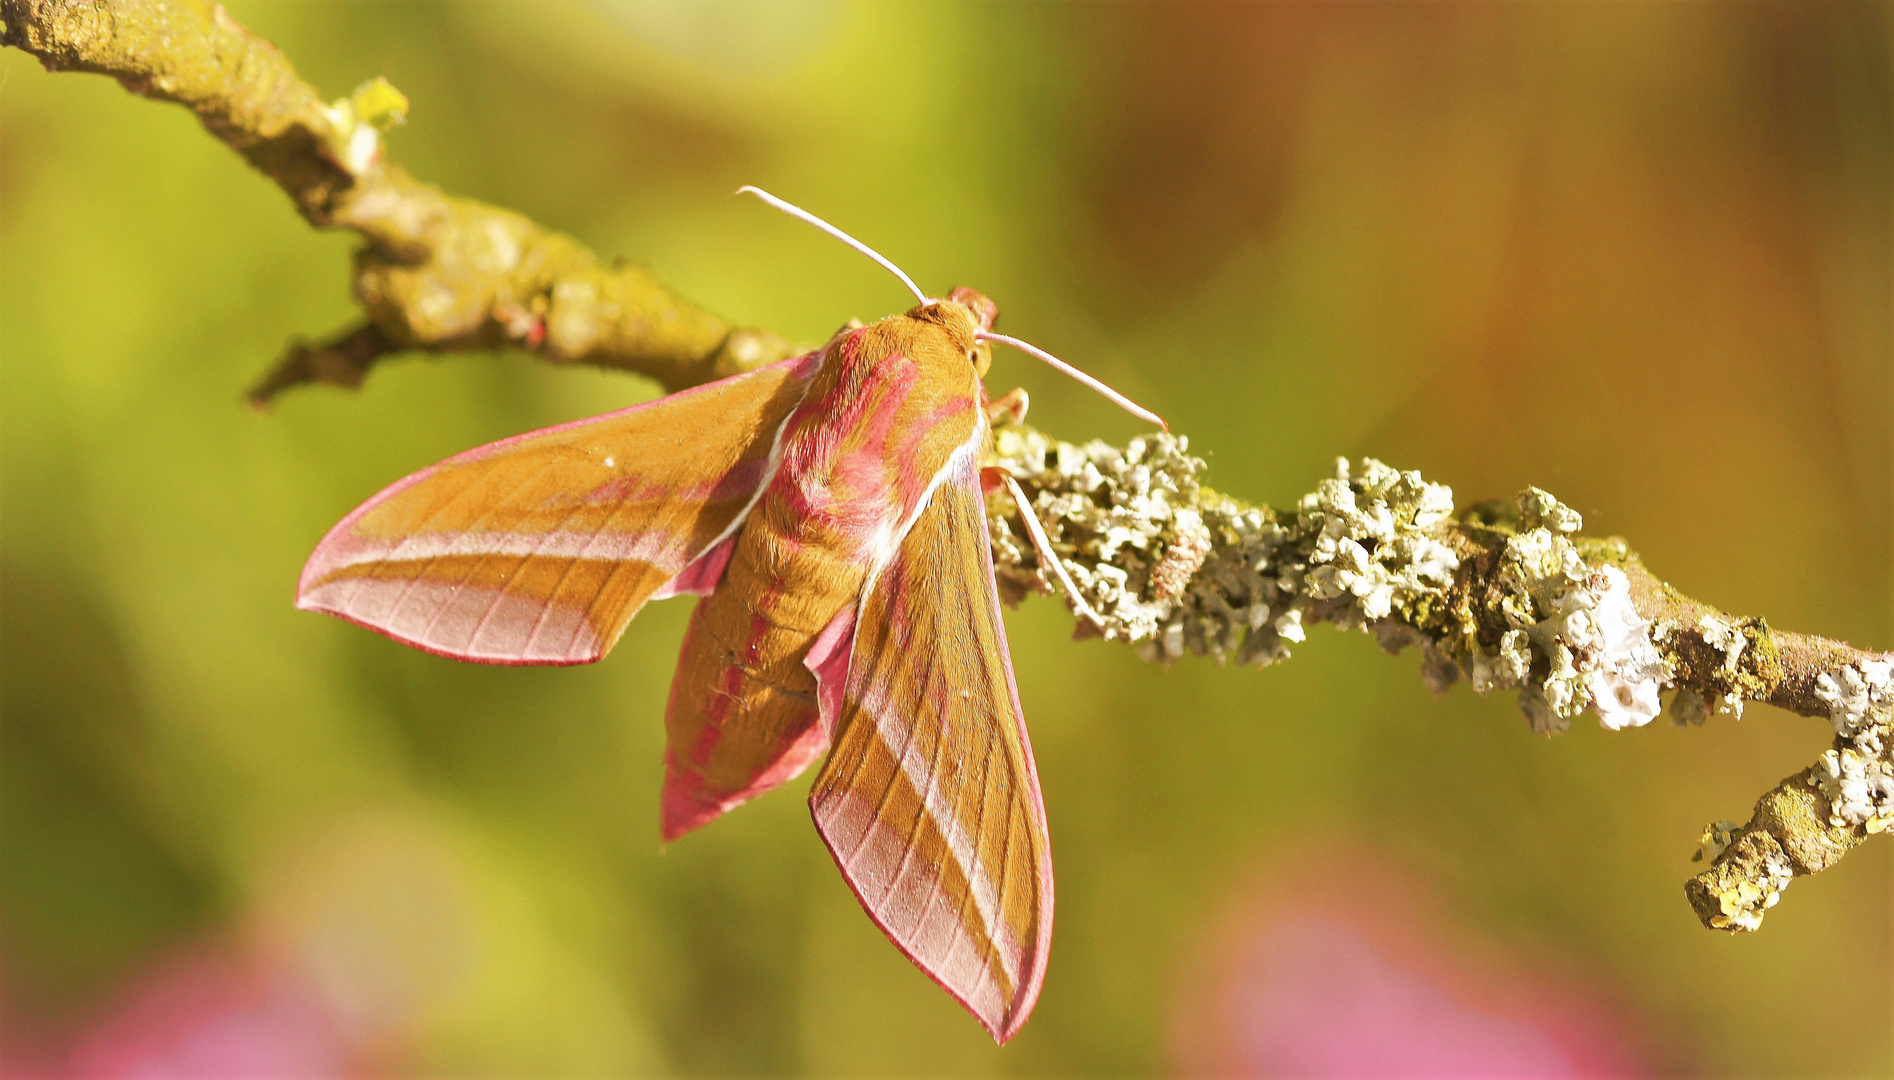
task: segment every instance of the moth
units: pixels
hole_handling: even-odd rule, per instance
[[[828,752],[808,799],[816,829],[866,913],[908,957],[967,1008],[1000,1043],[1020,1030],[1041,989],[1052,928],[1053,882],[1045,814],[1002,625],[986,525],[980,456],[991,435],[985,383],[993,342],[1014,344],[1070,372],[1151,421],[1163,421],[1035,347],[994,332],[997,306],[970,288],[932,299],[892,262],[818,218],[755,188],[742,189],[842,239],[896,274],[920,302],[902,314],[841,330],[820,350],[631,408],[505,439],[458,455],[392,484],[344,518],[321,540],[302,572],[296,601],[444,657],[495,664],[580,664],[601,659],[647,600],[698,595],[667,702],[661,834],[669,842],[794,777]],[[1064,575],[1022,493],[1018,500],[1043,560]]]

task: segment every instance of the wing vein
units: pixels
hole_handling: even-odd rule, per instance
[[[926,788],[919,792],[920,813],[916,823],[917,827],[904,846],[900,863],[891,879],[887,896],[892,897],[911,864],[914,853],[918,846],[919,825],[922,819],[929,821],[945,843],[951,847],[947,831],[936,818],[935,810],[941,759],[948,743],[946,725],[935,739],[928,765]],[[917,724],[909,727],[919,728]]]
[[[511,577],[493,596],[468,639],[467,648],[471,649],[502,602],[525,576],[528,570],[554,536],[559,535],[567,524],[589,506],[582,497],[573,508],[551,529],[542,534],[538,543],[521,560]],[[552,610],[558,590],[582,558],[598,534],[596,530],[562,573],[558,582],[542,601],[542,606],[520,650],[521,656],[529,656],[539,629]],[[623,503],[619,503],[607,519],[608,525]]]
[[[490,505],[464,529],[459,532],[462,537],[473,535],[477,526],[492,518],[500,510],[509,506],[522,490],[538,480],[555,464],[547,461],[531,474],[514,485],[504,498]],[[449,600],[440,604],[415,639],[424,642],[428,641],[439,621],[451,606],[451,596],[458,593],[491,556],[491,552],[482,552],[467,573],[451,588]],[[390,609],[391,616],[397,612],[415,587],[440,560],[448,556],[444,550],[431,557],[422,573],[410,578],[399,600]]]
[[[1005,929],[1005,902],[1008,885],[1011,879],[1010,864],[1011,849],[1017,820],[1016,806],[1009,805],[1003,809],[1003,828],[1000,858],[998,862],[999,877],[995,885],[995,906],[996,923],[989,928],[988,943],[989,955],[998,959],[1002,970],[1009,981],[1007,1008],[1011,1010],[1012,996],[1019,987],[1019,961],[1010,952],[1002,950],[1000,937]],[[1008,795],[1014,795],[1016,790],[1009,785]]]
[[[426,534],[426,527],[467,496],[476,485],[468,485],[429,511],[385,556],[377,560],[376,573],[355,579],[343,607],[345,611],[352,611],[356,600],[363,589],[382,579],[381,572],[393,564],[401,561],[400,553]],[[401,593],[387,610],[392,613],[399,610],[411,591],[442,554],[438,553],[430,558],[421,575],[410,577]]]
[[[522,655],[529,655],[553,608],[555,599],[601,535],[610,527],[634,500],[624,499],[613,505],[602,523],[590,533],[546,595],[544,605],[536,616],[521,647]],[[559,522],[561,529],[588,504],[582,503]],[[582,617],[580,626],[575,627],[573,637],[567,644],[568,651],[582,630],[585,621]],[[618,560],[613,569],[624,566],[624,560]],[[592,609],[588,605],[585,614],[589,616]],[[604,589],[602,585],[599,595],[603,595]]]
[[[871,830],[865,830],[849,857],[852,866],[872,835],[872,824],[881,820],[893,795],[897,781],[905,781],[920,794],[907,770],[907,759],[911,750],[916,731],[916,725],[908,724],[905,738],[899,755],[892,755],[894,769],[888,783],[883,789],[870,820]],[[884,713],[886,702],[882,700],[880,708],[866,708],[873,720],[876,738],[892,751],[892,746],[888,741]],[[925,813],[925,802],[921,806]],[[862,757],[865,764],[866,754]]]

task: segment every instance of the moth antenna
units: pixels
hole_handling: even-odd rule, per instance
[[[1041,349],[1025,341],[991,331],[981,330],[976,333],[976,338],[1009,345],[1036,357],[1096,390],[1135,416],[1153,423],[1168,433],[1168,425],[1161,417],[1137,404],[1097,379]]]
[[[820,229],[867,256],[896,276],[923,305],[933,302],[907,274],[891,261],[864,243],[815,215],[753,185],[746,185],[738,189],[739,194],[751,194],[777,209]],[[1003,334],[983,330],[976,333],[977,339],[1007,344],[1036,357],[1096,390],[1126,410],[1168,432],[1168,425],[1161,417],[1137,404],[1099,380],[1029,343]]]
[[[920,289],[910,277],[891,261],[860,241],[813,214],[754,186],[746,185],[738,189],[738,194],[752,194],[777,209],[817,227],[869,257],[896,276],[923,305],[930,303],[931,299]]]

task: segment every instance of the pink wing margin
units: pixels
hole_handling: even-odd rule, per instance
[[[957,453],[887,567],[871,582],[855,622],[852,648],[815,657],[824,723],[835,732],[834,749],[810,795],[812,817],[844,878],[870,916],[904,954],[966,1007],[1000,1043],[1015,1035],[1032,1010],[1043,981],[1052,928],[1053,886],[1049,842],[1039,784],[1016,691],[995,584],[978,477],[970,451]]]
[[[306,562],[298,587],[297,607],[333,614],[415,647],[457,659],[504,664],[577,664],[600,659],[646,600],[682,592],[706,593],[717,583],[732,535],[775,469],[779,434],[822,361],[813,353],[630,408],[509,438],[460,454],[399,481],[368,500],[329,531]]]

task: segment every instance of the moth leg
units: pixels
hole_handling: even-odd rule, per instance
[[[996,398],[990,399],[985,406],[989,423],[996,425],[1003,419],[1012,424],[1018,424],[1023,422],[1027,413],[1029,402],[1027,392],[1022,388],[1016,388]]]
[[[998,466],[982,466],[979,471],[979,479],[980,489],[983,497],[990,496],[1002,489],[1006,475],[1005,470]]]
[[[1066,570],[1062,561],[1052,549],[1050,540],[1038,519],[1028,496],[1010,474],[1002,474],[1002,478],[1020,511],[1020,515],[1042,566],[1050,568],[1061,584],[1075,613],[1102,628],[1103,620],[1087,603]]]

